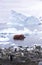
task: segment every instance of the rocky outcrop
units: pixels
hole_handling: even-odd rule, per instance
[[[21,34],[22,35],[14,35],[13,39],[16,40],[24,40],[25,36]]]

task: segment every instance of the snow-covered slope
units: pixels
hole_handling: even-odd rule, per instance
[[[10,27],[14,27],[19,30],[24,29],[24,27],[26,27],[30,29],[31,29],[31,26],[33,30],[38,27],[39,22],[40,23],[38,19],[37,18],[33,16],[27,17],[26,16],[16,12],[12,10],[11,13],[9,20],[11,21],[6,24]]]

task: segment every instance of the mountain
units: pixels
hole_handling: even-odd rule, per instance
[[[8,29],[9,28],[16,28],[18,30],[23,30],[25,26],[26,27],[29,28],[31,30],[33,30],[38,27],[39,22],[40,23],[39,19],[33,16],[28,17],[20,13],[18,13],[15,11],[11,10],[11,13],[9,18],[9,22],[7,22]]]
[[[4,23],[0,23],[0,30],[4,29],[15,28],[17,30],[24,30],[24,27],[31,30],[37,29],[40,23],[39,19],[33,16],[28,17],[20,13],[18,13],[15,11],[11,10],[10,14],[8,18],[8,20],[5,20],[8,22]],[[6,19],[7,19],[7,18],[6,17]]]

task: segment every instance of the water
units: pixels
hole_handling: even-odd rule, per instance
[[[39,36],[37,35],[31,35],[25,34],[25,37],[27,37],[23,40],[13,40],[13,36],[16,34],[10,33],[0,33],[0,47],[8,47],[12,45],[17,46],[22,46],[20,45],[25,46],[31,46],[29,47],[36,45],[37,44],[38,45],[42,45],[42,40],[40,38],[40,34]]]

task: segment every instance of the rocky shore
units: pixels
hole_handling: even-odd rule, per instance
[[[7,48],[3,49],[0,48],[0,65],[38,65],[39,62],[42,61],[42,47],[41,46],[37,46],[29,48],[30,47],[24,47],[20,46],[17,48],[13,48],[13,46],[10,47],[6,49]]]

